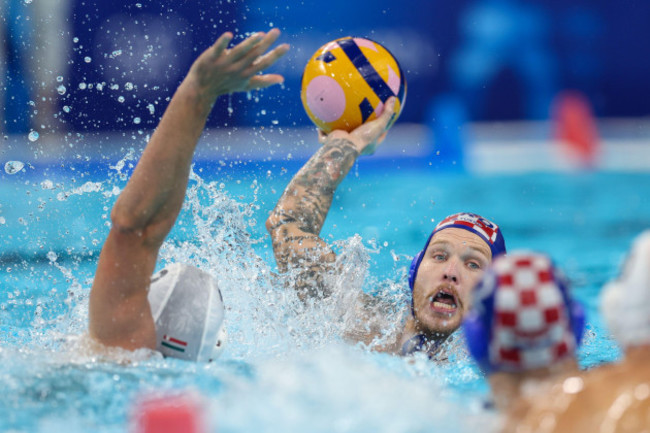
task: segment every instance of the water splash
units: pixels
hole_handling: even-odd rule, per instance
[[[19,172],[23,169],[25,164],[23,162],[19,161],[9,161],[5,163],[4,169],[7,174],[11,175],[15,174]]]
[[[35,131],[31,131],[28,135],[28,137],[29,141],[34,142],[38,140],[39,138],[39,133]]]
[[[114,165],[109,165],[110,169],[115,171],[119,179],[123,181],[127,180],[127,174],[123,170],[128,164],[128,168],[133,168],[134,165],[132,161],[136,160],[135,152],[135,148],[129,148],[125,156],[121,159]]]
[[[43,190],[51,190],[55,188],[54,183],[50,180],[48,179],[41,181],[40,185]]]
[[[219,182],[206,182],[192,170],[183,214],[192,216],[190,224],[181,218],[183,228],[193,233],[191,241],[164,243],[160,255],[162,263],[178,261],[199,267],[213,274],[218,280],[227,309],[226,319],[229,336],[229,346],[226,350],[227,356],[237,359],[252,359],[323,346],[346,338],[350,331],[358,327],[361,319],[358,312],[364,299],[363,286],[369,266],[369,254],[360,237],[356,236],[335,246],[340,250],[335,267],[337,271],[326,277],[331,294],[325,299],[303,303],[292,288],[297,275],[292,273],[277,277],[264,259],[255,253],[255,245],[268,240],[254,238],[249,231],[254,217],[253,213],[259,207],[255,201],[247,204],[241,203],[228,196]],[[372,320],[364,325],[380,335],[376,340],[367,342],[371,349],[393,341],[405,310],[402,292],[392,284],[384,284],[382,296],[386,302],[376,304]],[[251,188],[261,188],[255,181]]]
[[[103,191],[103,182],[90,182],[90,181],[77,188],[71,189],[73,190],[61,192],[57,194],[57,199],[60,201],[65,201],[69,197],[73,195],[82,195],[87,193],[98,192]]]

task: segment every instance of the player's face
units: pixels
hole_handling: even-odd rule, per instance
[[[448,228],[434,234],[423,256],[414,285],[413,297],[416,327],[419,332],[434,336],[446,336],[452,333],[460,326],[463,316],[470,306],[471,291],[478,282],[491,261],[492,257],[491,251],[484,240],[470,231],[458,228]]]

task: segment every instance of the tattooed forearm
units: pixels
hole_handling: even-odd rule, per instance
[[[347,174],[359,155],[351,141],[344,139],[338,139],[327,142],[295,176],[288,186],[273,212],[283,212],[290,215],[300,222],[302,230],[315,234],[319,234],[332,202],[333,196],[336,188]]]
[[[333,139],[326,142],[295,176],[289,184],[267,221],[267,228],[272,238],[274,252],[279,270],[283,272],[292,269],[298,269],[299,273],[295,285],[301,296],[326,295],[323,283],[323,275],[335,260],[335,255],[319,235],[331,205],[336,188],[348,173],[359,154],[352,142],[346,139]]]

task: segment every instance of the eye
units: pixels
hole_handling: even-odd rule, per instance
[[[437,261],[442,261],[446,260],[447,256],[446,253],[442,252],[434,252],[433,255],[433,259]]]
[[[480,263],[476,261],[469,261],[467,264],[468,267],[473,270],[480,270],[482,267]]]

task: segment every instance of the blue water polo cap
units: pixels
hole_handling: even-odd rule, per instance
[[[506,252],[505,241],[501,231],[497,225],[479,215],[471,213],[458,213],[449,216],[442,220],[435,228],[427,240],[423,248],[412,260],[409,271],[409,286],[412,293],[418,270],[427,248],[433,236],[440,231],[449,228],[458,228],[467,230],[477,235],[486,242],[492,252],[492,261],[499,255]]]
[[[580,303],[570,297],[568,283],[562,272],[555,267],[549,257],[543,254],[523,251],[500,256],[492,264],[474,290],[472,306],[464,318],[462,326],[470,354],[486,373],[498,371],[519,372],[550,366],[566,357],[573,356],[582,339],[585,321],[584,310]]]

